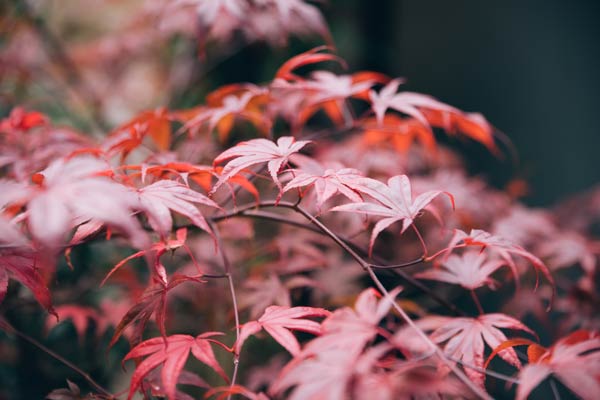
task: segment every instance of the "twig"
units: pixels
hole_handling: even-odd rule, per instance
[[[103,394],[108,399],[116,399],[116,397],[109,391],[98,383],[87,373],[82,370],[74,364],[37,341],[37,340],[18,330],[11,325],[7,321],[3,321],[2,325],[8,332],[12,333],[38,348],[47,354],[68,367],[80,375],[93,387],[99,392]]]
[[[228,283],[233,305],[236,337],[236,343],[239,339],[240,333],[240,325],[239,312],[234,284],[231,272],[231,264],[224,250],[225,250],[223,244],[218,228],[212,221],[210,224],[215,236],[221,256],[226,278],[227,276]],[[230,387],[234,388],[237,377],[239,366],[239,354],[234,351],[234,368],[231,380]],[[231,394],[228,395],[228,400],[231,398]]]
[[[462,365],[466,368],[479,372],[492,377],[516,384],[520,384],[520,380],[516,378],[494,371],[476,366],[465,362],[461,360],[447,355],[446,357],[449,359]]]
[[[411,225],[421,245],[423,252],[423,259],[425,259],[427,258],[428,250],[425,242],[421,234],[414,223]]]
[[[471,289],[470,292],[472,298],[477,308],[479,315],[483,315],[484,313],[484,311],[480,301],[474,289]]]
[[[424,255],[414,260],[403,263],[388,265],[384,265],[370,264],[371,268],[385,270],[404,268],[416,265],[422,263],[425,259]]]
[[[318,228],[316,228],[312,225],[307,224],[297,221],[292,220],[281,215],[263,211],[258,210],[254,211],[250,210],[244,212],[239,216],[253,218],[257,218],[282,223],[300,228],[311,231],[317,233],[322,233]]]
[[[216,222],[224,220],[229,218],[242,216],[247,217],[263,218],[296,226],[300,228],[323,233],[320,229],[315,230],[313,227],[291,220],[283,218],[275,214],[268,213],[257,211],[262,208],[280,207],[295,210],[297,209],[297,204],[283,201],[264,201],[259,203],[252,203],[239,207],[235,210],[223,214],[217,215],[206,219]],[[466,316],[467,313],[434,292],[424,284],[400,269],[408,265],[403,264],[389,265],[390,266],[366,263],[371,267],[377,269],[386,269],[413,287],[425,293],[436,302],[456,315]],[[366,250],[360,248],[349,240],[336,235],[336,237],[352,250],[360,257],[359,253],[368,254]],[[409,262],[410,263],[418,264],[417,259]],[[304,217],[311,216],[309,212]],[[181,226],[182,227],[191,227],[191,225]]]
[[[558,391],[558,389],[554,380],[552,379],[550,379],[550,386],[555,400],[561,400],[561,397]]]
[[[471,391],[482,399],[493,400],[486,392],[476,385],[450,360],[446,356],[442,349],[436,344],[419,328],[405,311],[392,297],[375,273],[370,264],[366,261],[352,249],[325,225],[305,210],[298,206],[293,206],[294,209],[305,217],[312,223],[320,229],[353,258],[354,258],[361,267],[366,270],[380,292],[392,302],[392,307],[398,312],[401,317],[434,352],[440,359]]]

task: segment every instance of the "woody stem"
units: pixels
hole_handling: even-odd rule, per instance
[[[82,370],[74,364],[60,355],[56,353],[39,342],[37,340],[18,330],[11,325],[6,326],[8,332],[12,333],[38,348],[47,354],[68,367],[81,376],[95,389],[109,399],[115,399],[115,396],[109,391],[98,383],[87,373]]]

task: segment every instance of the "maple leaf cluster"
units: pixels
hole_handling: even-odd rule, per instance
[[[593,229],[600,216],[598,191],[548,210],[528,208],[511,189],[501,190],[468,173],[460,154],[460,142],[468,141],[490,157],[507,156],[495,127],[480,114],[461,110],[428,95],[402,90],[404,80],[372,71],[348,72],[348,66],[331,46],[319,46],[286,60],[267,83],[231,83],[217,88],[192,107],[127,110],[113,119],[87,110],[102,122],[93,136],[58,124],[53,117],[28,106],[15,106],[0,122],[0,330],[0,354],[9,361],[18,336],[79,374],[47,395],[49,399],[118,398],[167,398],[330,399],[489,398],[514,395],[518,399],[558,392],[591,400],[600,390],[598,259],[600,244]],[[173,33],[195,33],[201,58],[212,40],[225,45],[240,35],[246,40],[285,44],[289,34],[315,33],[330,44],[332,38],[318,7],[302,0],[174,0],[147,2],[139,14],[159,16],[160,31],[147,38],[148,26],[136,18],[123,30],[121,48],[109,39],[84,50],[68,46],[62,59],[93,76],[90,60],[101,54],[114,61],[124,51],[150,52]],[[99,349],[132,372],[127,389],[114,385],[123,381],[114,365],[108,365],[104,383],[40,342],[77,337],[76,347]],[[7,71],[26,70],[42,62],[33,49],[32,59],[6,51]],[[75,88],[85,97],[99,94],[77,77]],[[35,334],[20,328],[33,319],[46,328]],[[9,40],[18,42],[29,28],[20,25]],[[31,25],[34,11],[27,8],[22,25]],[[95,105],[110,110],[109,97]]]

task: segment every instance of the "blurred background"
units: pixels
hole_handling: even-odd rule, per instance
[[[597,116],[600,103],[600,1],[524,1],[514,0],[485,2],[474,0],[442,1],[431,0],[409,1],[339,1],[331,3],[329,20],[333,23],[334,36],[341,52],[354,68],[374,69],[395,76],[406,76],[410,90],[431,94],[464,110],[481,112],[511,139],[520,157],[517,173],[531,184],[527,202],[532,205],[550,205],[567,195],[585,190],[600,181],[600,159],[597,152],[600,140]],[[479,160],[497,183],[506,177],[505,166],[495,165],[488,160]]]
[[[331,0],[321,5],[340,55],[347,60],[351,71],[369,69],[408,79],[407,89],[432,95],[463,110],[480,112],[511,139],[520,158],[516,169],[510,160],[496,161],[478,148],[469,154],[472,172],[484,174],[496,185],[502,186],[512,177],[525,178],[530,184],[527,204],[547,206],[568,195],[585,190],[599,181],[597,109],[600,102],[600,2],[579,0],[569,1],[554,0],[534,1],[505,0],[500,2],[423,0]],[[210,45],[204,59],[199,59],[192,40],[182,35],[155,40],[154,33],[159,25],[168,31],[182,24],[180,16],[170,16],[167,22],[142,11],[150,9],[162,1],[53,0],[33,1],[11,0],[2,4],[0,72],[0,111],[4,116],[13,105],[20,103],[46,111],[55,119],[85,130],[91,129],[74,109],[57,104],[67,97],[93,97],[104,117],[104,131],[129,118],[141,110],[160,106],[187,107],[199,104],[206,93],[222,84],[241,81],[262,82],[271,80],[277,67],[290,56],[322,43],[320,37],[290,38],[289,46],[273,47],[263,43],[236,42]],[[47,67],[53,63],[61,64],[62,50],[81,68],[78,74]],[[77,88],[66,95],[56,82],[61,73],[64,84]],[[14,78],[15,64],[21,69],[25,63],[29,68],[25,77]],[[143,36],[134,29],[153,34]]]

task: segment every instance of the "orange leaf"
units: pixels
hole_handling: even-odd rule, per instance
[[[537,346],[541,348],[538,344],[529,339],[521,338],[515,338],[517,339],[512,339],[504,341],[498,346],[494,349],[484,364],[484,368],[487,368],[492,359],[502,351],[513,347],[523,345],[527,345],[531,346],[533,345]]]
[[[527,351],[528,359],[530,363],[534,363],[538,362],[541,358],[547,351],[547,349],[537,344],[531,344],[530,346],[529,344]]]
[[[171,140],[171,129],[169,120],[163,116],[161,116],[151,121],[148,128],[150,136],[160,150],[165,151],[170,148]]]
[[[332,51],[332,48],[328,46],[319,46],[292,58],[285,62],[279,69],[276,74],[276,78],[291,80],[295,80],[299,77],[291,71],[303,66],[328,61],[336,61],[345,67],[345,61],[336,55],[328,53],[318,53],[324,50]]]

